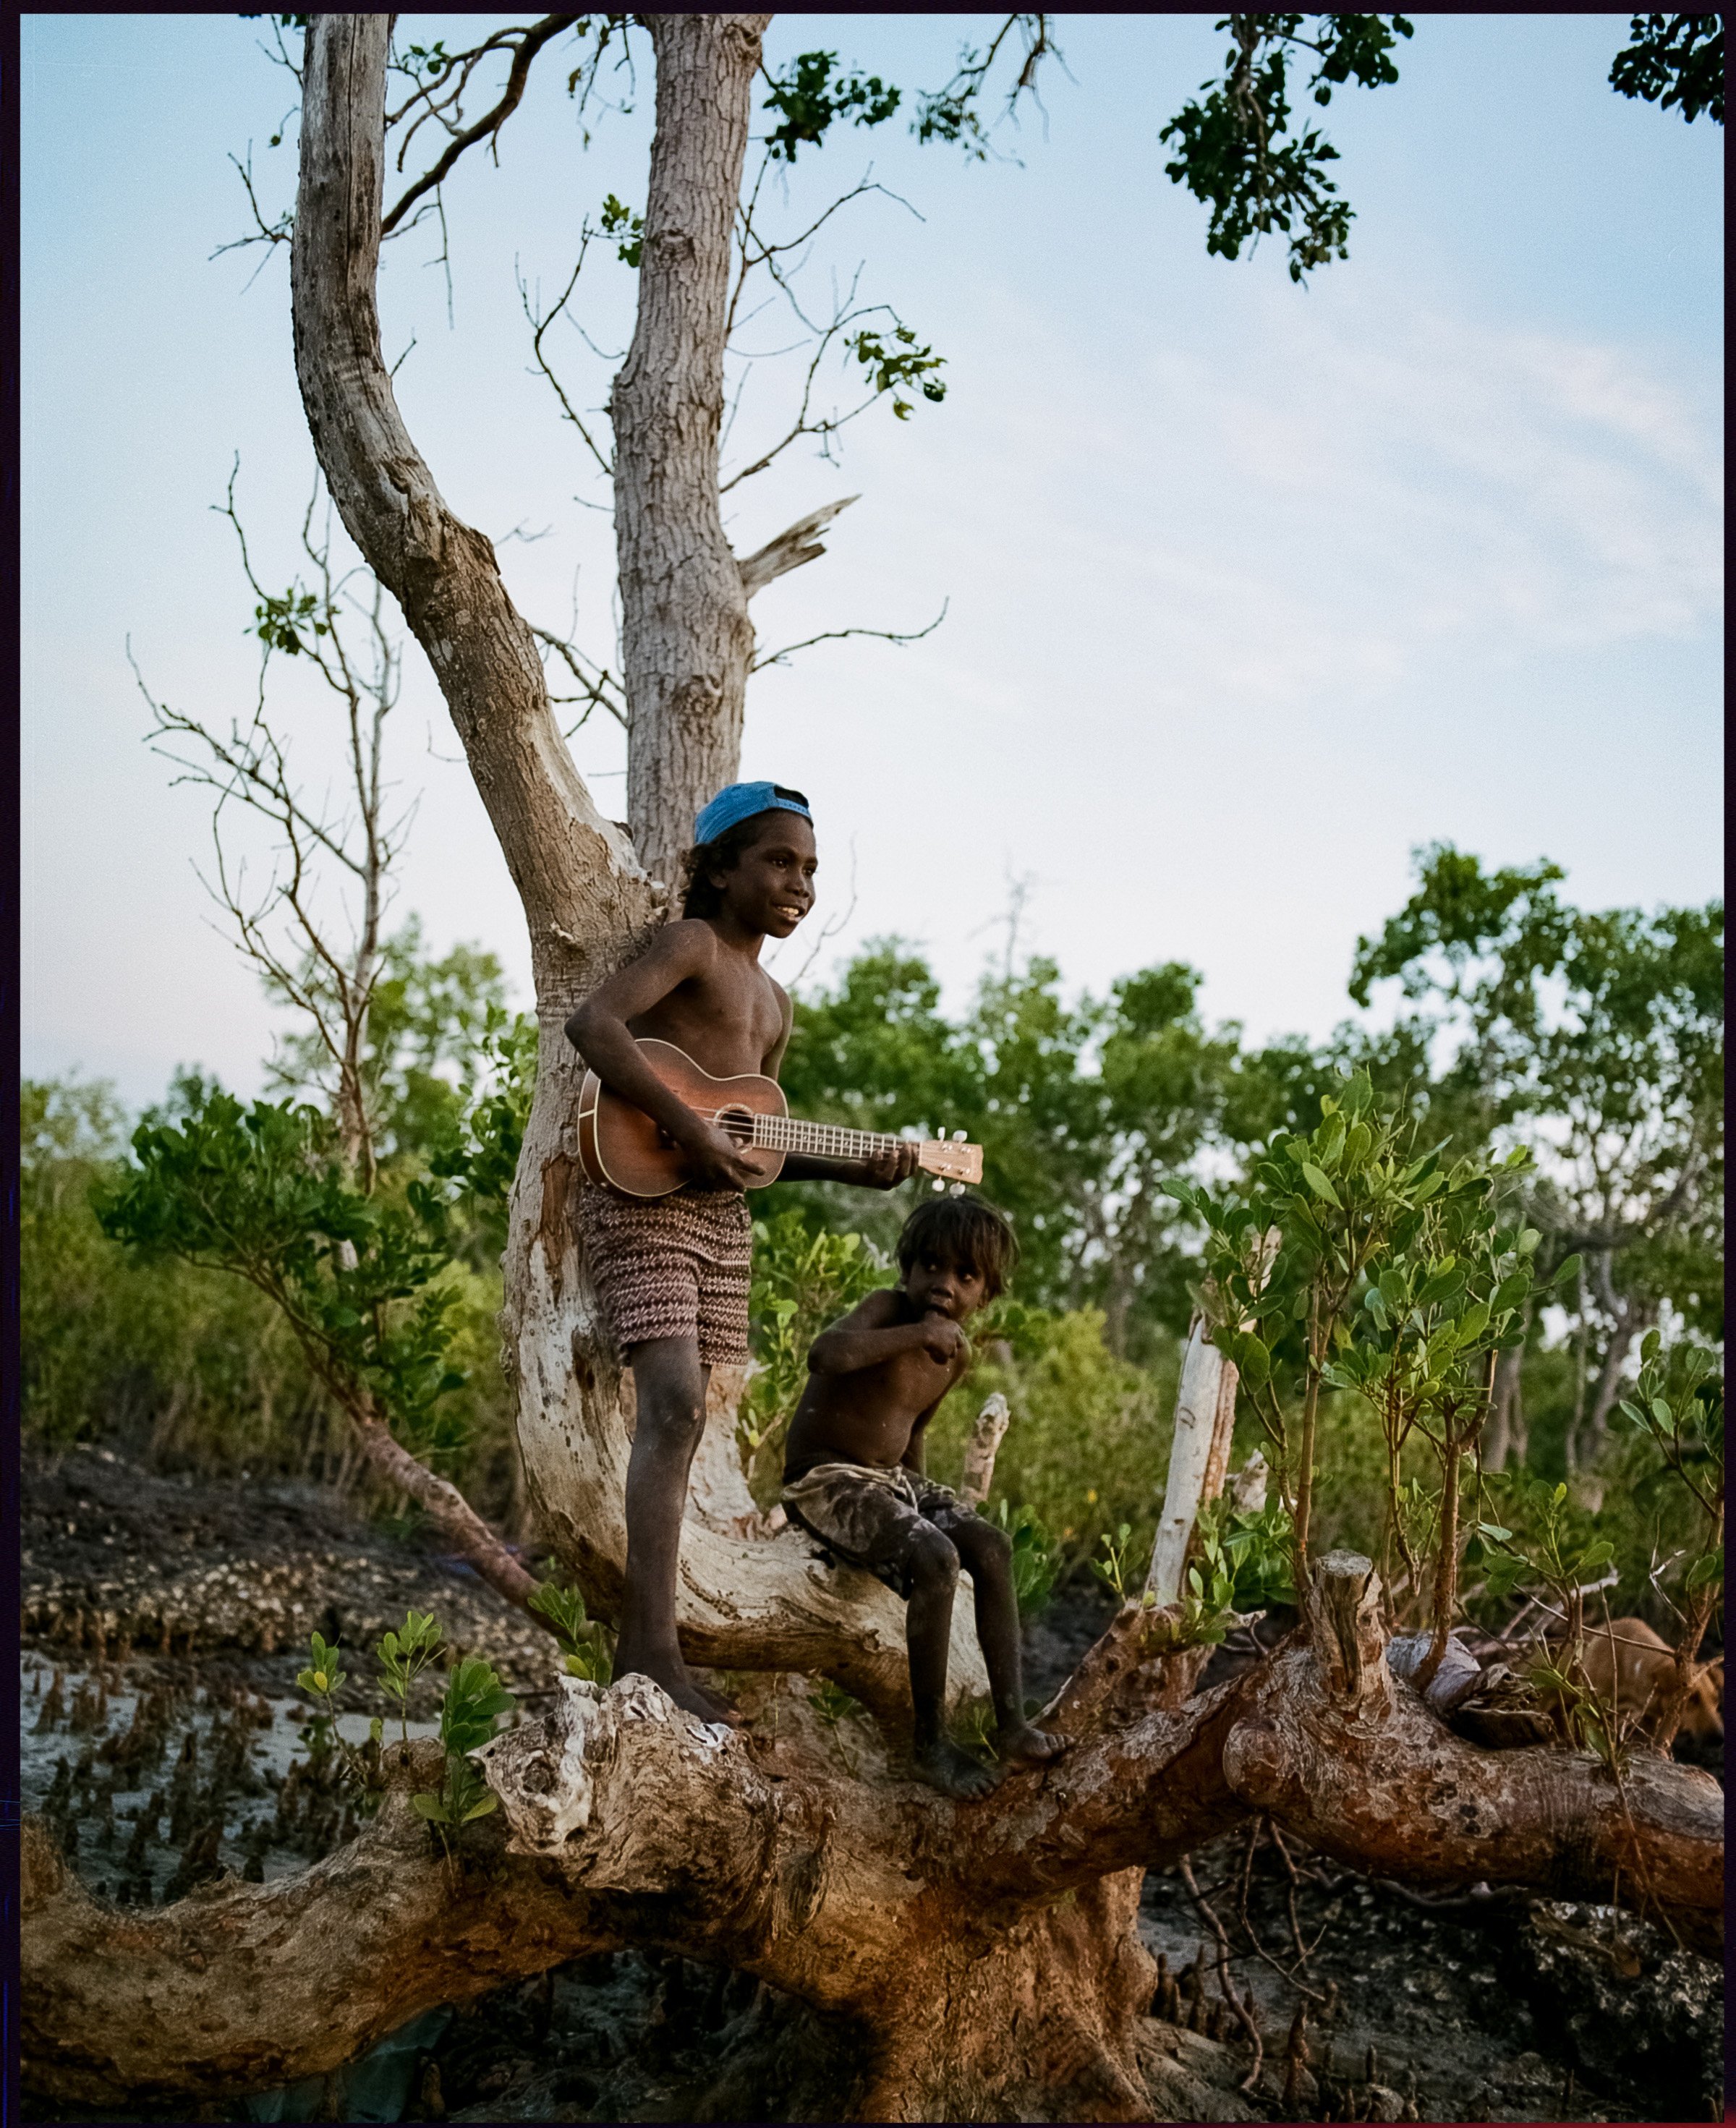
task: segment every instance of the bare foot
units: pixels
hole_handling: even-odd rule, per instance
[[[614,1674],[617,1682],[627,1674],[637,1674],[649,1678],[667,1693],[678,1706],[705,1722],[740,1726],[740,1715],[701,1687],[678,1656],[673,1660],[652,1655],[643,1659],[624,1656],[617,1648]]]
[[[735,1729],[746,1729],[746,1718],[733,1703],[719,1693],[692,1679],[690,1674],[688,1679],[689,1687],[704,1701],[710,1711],[707,1719]]]
[[[1004,1762],[1026,1764],[1043,1764],[1058,1758],[1067,1749],[1067,1740],[1038,1729],[1027,1722],[999,1732],[996,1746],[998,1757]]]
[[[972,1799],[986,1795],[996,1786],[996,1776],[993,1772],[944,1738],[927,1746],[917,1746],[912,1755],[913,1768],[917,1778],[947,1795],[960,1799]]]

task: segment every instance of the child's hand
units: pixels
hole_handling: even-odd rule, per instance
[[[969,1342],[961,1326],[949,1318],[935,1314],[925,1317],[920,1326],[923,1350],[939,1364],[947,1365],[959,1358],[968,1359],[970,1353]]]
[[[865,1157],[862,1163],[863,1185],[884,1190],[893,1189],[906,1180],[917,1171],[919,1147],[914,1140],[901,1140]]]
[[[683,1139],[692,1180],[703,1188],[745,1190],[758,1179],[758,1171],[743,1156],[742,1147],[721,1127],[697,1117],[693,1131]]]

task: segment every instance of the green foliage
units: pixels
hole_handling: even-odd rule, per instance
[[[530,1608],[548,1617],[554,1626],[563,1652],[564,1666],[569,1674],[603,1685],[611,1681],[611,1659],[599,1626],[589,1620],[581,1591],[545,1580],[528,1599]]]
[[[504,1244],[504,1208],[535,1081],[537,1033],[534,1017],[506,1010],[504,973],[494,953],[461,943],[438,959],[426,952],[419,921],[412,917],[383,947],[369,1007],[367,1043],[359,1074],[384,1187],[389,1193],[423,1172],[464,1180],[464,1199],[453,1205],[460,1252],[479,1268],[497,1260]],[[312,1029],[280,1038],[267,1076],[273,1091],[318,1098],[331,1109],[335,1090],[324,1043]]]
[[[830,1679],[821,1678],[814,1681],[807,1693],[808,1703],[830,1738],[848,1771],[854,1774],[857,1763],[846,1741],[846,1725],[852,1725],[866,1712],[861,1703]]]
[[[912,402],[899,394],[915,385],[931,403],[940,403],[946,396],[946,384],[931,373],[944,367],[945,359],[935,355],[930,346],[919,344],[912,329],[898,323],[892,328],[890,345],[883,335],[864,328],[845,338],[844,345],[866,369],[876,395],[892,394],[892,411],[898,419],[907,419]]]
[[[1667,1350],[1655,1329],[1642,1341],[1640,1368],[1632,1395],[1620,1400],[1619,1411],[1655,1448],[1665,1467],[1672,1473],[1710,1518],[1720,1513],[1724,1490],[1724,1442],[1723,1382],[1715,1356],[1696,1344],[1679,1343]],[[1715,1578],[1702,1560],[1690,1570],[1689,1583]]]
[[[1221,1608],[1247,1613],[1293,1604],[1296,1599],[1292,1570],[1293,1530],[1289,1515],[1277,1502],[1256,1512],[1238,1510],[1221,1499],[1205,1506],[1198,1519],[1200,1559],[1214,1590],[1224,1590]]]
[[[963,146],[971,160],[985,160],[989,152],[989,138],[978,114],[982,96],[1000,51],[1011,33],[1017,31],[1022,43],[1022,63],[1006,100],[1004,116],[1012,116],[1023,96],[1034,97],[1039,62],[1052,49],[1053,18],[1043,13],[1004,17],[993,38],[982,49],[968,45],[961,48],[958,64],[951,78],[939,90],[918,93],[917,115],[910,130],[920,144],[937,141]]]
[[[377,1646],[381,1688],[397,1706],[402,1737],[407,1741],[407,1705],[409,1691],[418,1676],[433,1660],[441,1647],[440,1637],[432,1615],[419,1613],[408,1609],[402,1628],[388,1632]]]
[[[1415,1499],[1406,1500],[1402,1455],[1412,1432],[1420,1433],[1440,1460],[1445,1511],[1437,1519],[1436,1600],[1450,1609],[1457,1577],[1458,1469],[1482,1425],[1497,1350],[1524,1342],[1525,1313],[1550,1288],[1536,1273],[1539,1231],[1505,1218],[1501,1204],[1529,1163],[1520,1149],[1497,1166],[1469,1158],[1443,1165],[1441,1147],[1414,1155],[1414,1126],[1398,1112],[1377,1106],[1367,1074],[1358,1071],[1320,1099],[1321,1121],[1312,1133],[1277,1133],[1239,1184],[1216,1195],[1182,1181],[1165,1185],[1206,1224],[1206,1296],[1219,1347],[1239,1368],[1241,1385],[1274,1445],[1284,1503],[1293,1516],[1296,1575],[1302,1570],[1312,1513],[1320,1392],[1338,1388],[1363,1398],[1380,1420],[1387,1455],[1388,1532],[1417,1584],[1421,1565],[1412,1546]],[[1577,1266],[1568,1258],[1555,1275],[1571,1277]]]
[[[329,1703],[347,1680],[347,1674],[338,1665],[339,1649],[335,1644],[327,1644],[316,1632],[311,1636],[311,1660],[297,1675],[297,1688]]]
[[[171,1260],[141,1261],[103,1234],[89,1204],[91,1189],[120,1171],[125,1145],[123,1113],[107,1085],[69,1081],[22,1083],[19,1212],[21,1254],[20,1322],[23,1418],[26,1437],[51,1450],[98,1437],[173,1464],[192,1457],[204,1468],[238,1470],[275,1465],[300,1474],[323,1465],[331,1437],[322,1390],[286,1327],[265,1298],[230,1279]]]
[[[246,1109],[221,1089],[210,1088],[178,1123],[143,1123],[132,1137],[136,1163],[98,1191],[95,1209],[104,1233],[141,1251],[235,1274],[264,1294],[283,1313],[317,1375],[335,1397],[359,1416],[383,1415],[411,1453],[439,1456],[456,1446],[443,1400],[464,1379],[450,1365],[446,1201],[427,1183],[411,1182],[402,1210],[359,1194],[333,1149],[330,1123],[307,1105],[256,1102]]]
[[[637,268],[642,259],[644,224],[643,216],[630,209],[611,192],[606,197],[601,210],[600,226],[604,236],[616,240],[618,257],[630,268]]]
[[[1297,52],[1311,52],[1315,63],[1307,86],[1316,106],[1329,104],[1334,88],[1350,80],[1368,88],[1398,79],[1391,55],[1398,38],[1412,35],[1412,25],[1402,16],[1277,14],[1224,17],[1215,26],[1234,35],[1222,79],[1201,83],[1204,102],[1190,101],[1158,136],[1176,146],[1164,173],[1210,207],[1207,253],[1234,259],[1243,246],[1277,229],[1289,239],[1289,273],[1294,282],[1333,258],[1346,258],[1352,211],[1325,170],[1339,153],[1315,129],[1290,135],[1289,65]],[[1301,35],[1304,21],[1315,26],[1312,36]]]
[[[1723,125],[1724,58],[1722,17],[1718,15],[1667,16],[1652,13],[1631,17],[1629,45],[1617,55],[1609,78],[1610,86],[1623,95],[1659,104],[1662,109],[1678,108],[1684,120],[1691,122],[1704,112]]]
[[[779,122],[767,136],[768,153],[773,160],[792,164],[801,145],[819,146],[833,122],[847,117],[857,126],[875,126],[890,119],[900,106],[901,93],[875,77],[845,73],[838,66],[836,53],[815,50],[796,56],[783,74],[772,80],[763,108],[778,114]]]
[[[996,1389],[1007,1396],[1015,1416],[996,1458],[991,1510],[1030,1515],[1049,1537],[1056,1580],[1084,1565],[1104,1534],[1125,1522],[1130,1527],[1128,1556],[1148,1556],[1155,1532],[1156,1501],[1170,1442],[1179,1354],[1172,1339],[1142,1368],[1108,1350],[1101,1310],[1053,1313],[1003,1301],[971,1326],[977,1360],[930,1424],[927,1461],[930,1470],[949,1477],[959,1469],[966,1438],[985,1398]]]
[[[1441,843],[1418,853],[1419,890],[1377,937],[1358,941],[1350,992],[1365,1005],[1376,982],[1396,978],[1405,996],[1424,1007],[1413,1024],[1417,1041],[1444,1054],[1439,1076],[1480,1103],[1491,1124],[1533,1150],[1539,1180],[1527,1210],[1558,1256],[1585,1235],[1600,1322],[1615,1327],[1608,1299],[1596,1300],[1605,1273],[1616,1308],[1647,1313],[1667,1300],[1703,1337],[1722,1336],[1723,1083],[1723,906],[1593,913],[1572,909],[1555,891],[1562,871],[1552,863],[1486,872],[1476,857]]]
[[[1162,964],[1117,982],[1106,999],[1063,1002],[1055,964],[1042,960],[987,975],[963,1019],[949,1023],[939,1009],[939,986],[925,962],[893,941],[876,942],[845,968],[833,990],[800,999],[782,1076],[794,1112],[871,1129],[965,1130],[985,1148],[984,1194],[1011,1214],[1020,1237],[1020,1295],[1052,1310],[1101,1306],[1117,1351],[1153,1357],[1187,1321],[1188,1228],[1159,1190],[1160,1181],[1229,1140],[1231,1103],[1249,1105],[1234,1028],[1207,1033],[1193,1005],[1199,976],[1177,963]],[[835,1224],[861,1224],[885,1248],[902,1214],[889,1202],[877,1224],[856,1194],[797,1185],[803,1200]]]
[[[1614,1547],[1609,1539],[1598,1532],[1591,1517],[1570,1503],[1568,1487],[1517,1472],[1491,1475],[1484,1480],[1501,1518],[1477,1523],[1477,1551],[1472,1563],[1484,1572],[1490,1594],[1500,1600],[1520,1588],[1538,1588],[1553,1594],[1565,1611],[1572,1591],[1600,1578],[1614,1562]]]
[[[1118,1524],[1113,1533],[1106,1531],[1099,1538],[1100,1557],[1094,1556],[1090,1562],[1092,1573],[1121,1601],[1127,1597],[1130,1566],[1136,1572],[1136,1558],[1131,1542],[1131,1526],[1125,1522]]]
[[[249,632],[256,634],[269,650],[289,655],[301,654],[307,647],[302,638],[305,629],[316,639],[331,633],[330,619],[320,617],[326,612],[315,594],[293,587],[281,597],[268,596],[255,608],[254,625]]]
[[[984,1510],[984,1517],[1007,1534],[1011,1546],[1010,1565],[1015,1601],[1021,1620],[1035,1617],[1048,1606],[1062,1560],[1058,1541],[1049,1532],[1034,1508],[1025,1503],[1014,1509],[1004,1495]]]
[[[411,1807],[443,1832],[488,1814],[497,1808],[499,1803],[467,1757],[493,1738],[498,1717],[513,1710],[515,1697],[503,1688],[492,1666],[480,1657],[466,1657],[450,1671],[440,1712],[440,1736],[446,1754],[444,1779],[439,1791],[417,1793],[411,1797]]]
[[[797,1209],[754,1222],[750,1315],[755,1370],[749,1380],[738,1413],[738,1436],[747,1454],[749,1471],[769,1500],[776,1497],[778,1451],[807,1379],[807,1352],[818,1332],[873,1290],[895,1281],[897,1274],[878,1252],[858,1234],[811,1228]]]

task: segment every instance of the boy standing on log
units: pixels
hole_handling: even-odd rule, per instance
[[[913,1761],[919,1777],[955,1798],[983,1794],[996,1776],[946,1738],[944,1706],[954,1591],[961,1564],[972,1574],[977,1633],[988,1670],[1002,1761],[1046,1762],[1063,1750],[1062,1741],[1032,1727],[1025,1716],[1018,1619],[1008,1537],[924,1471],[925,1431],[940,1403],[966,1370],[971,1352],[963,1325],[1003,1287],[1015,1254],[1014,1237],[1001,1214],[978,1199],[956,1196],[925,1202],[907,1219],[898,1242],[899,1286],[875,1292],[815,1340],[809,1354],[810,1378],[792,1421],[785,1453],[785,1513],[839,1557],[874,1575],[907,1601],[907,1639],[915,1718]]]
[[[686,867],[683,917],[660,930],[643,954],[597,988],[567,1021],[566,1033],[602,1084],[651,1117],[686,1153],[692,1180],[670,1195],[644,1201],[588,1183],[581,1194],[578,1221],[607,1328],[634,1372],[638,1412],[626,1483],[627,1559],[615,1671],[649,1675],[686,1709],[708,1721],[734,1720],[734,1711],[692,1678],[680,1651],[675,1618],[676,1571],[689,1470],[703,1430],[710,1368],[747,1359],[751,1224],[743,1191],[754,1176],[739,1146],[720,1126],[693,1112],[652,1072],[636,1047],[639,1037],[672,1043],[713,1077],[777,1074],[792,1028],[791,1000],[759,963],[764,941],[787,938],[812,906],[817,859],[811,813],[803,794],[768,781],[730,785],[700,812]],[[900,1145],[864,1161],[786,1157],[782,1178],[836,1180],[888,1190],[916,1171],[916,1147]]]

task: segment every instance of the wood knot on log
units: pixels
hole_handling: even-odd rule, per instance
[[[1385,1681],[1384,1637],[1379,1610],[1380,1580],[1370,1560],[1361,1554],[1335,1549],[1316,1561],[1304,1604],[1304,1622],[1309,1642],[1329,1693],[1338,1699],[1359,1700]]]

